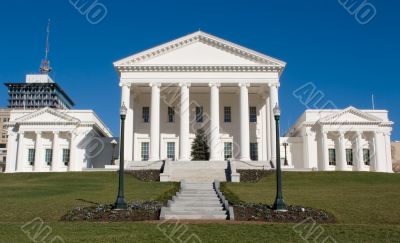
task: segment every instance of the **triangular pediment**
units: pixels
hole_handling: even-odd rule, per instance
[[[251,65],[262,66],[268,66],[280,68],[284,68],[286,63],[277,59],[265,55],[211,35],[200,31],[194,33],[164,44],[128,57],[114,63],[115,68],[140,65],[149,65],[172,66],[180,65],[185,66],[204,66],[208,65],[225,66],[247,66]]]
[[[321,119],[320,120],[321,123],[379,123],[383,121],[380,118],[359,110],[353,107],[349,107],[343,110],[327,116]]]
[[[48,107],[41,109],[32,113],[19,118],[14,121],[17,123],[35,123],[39,122],[44,123],[78,123],[80,119],[77,119],[66,114],[60,110],[53,109]]]

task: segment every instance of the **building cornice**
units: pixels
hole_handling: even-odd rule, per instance
[[[116,67],[119,72],[274,72],[281,73],[284,68],[277,66],[266,66],[240,65],[236,66],[228,65],[138,65],[132,66],[126,65],[128,66],[118,66]]]

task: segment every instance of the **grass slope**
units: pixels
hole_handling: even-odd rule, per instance
[[[87,201],[99,203],[109,203],[114,201],[116,196],[117,174],[114,172],[88,173],[52,173],[30,174],[0,174],[0,242],[32,242],[20,227],[36,217],[41,217],[52,230],[51,234],[44,242],[49,242],[57,234],[67,242],[171,242],[159,229],[156,223],[141,222],[111,223],[66,223],[57,221],[65,212],[73,207],[91,205]],[[369,173],[352,173],[284,173],[284,194],[287,202],[325,209],[335,214],[341,224],[321,225],[324,231],[322,237],[331,236],[338,242],[400,242],[400,189],[400,175]],[[177,230],[187,230],[183,235],[176,233],[171,236],[172,242],[180,242],[178,236],[183,241],[193,234],[197,235],[202,242],[306,242],[293,229],[293,224],[218,224],[190,224]],[[227,187],[241,199],[247,201],[272,203],[275,195],[275,178],[271,176],[257,183],[228,183]],[[142,182],[127,175],[126,180],[126,200],[146,200],[158,198],[174,188],[174,183]],[[166,231],[169,235],[173,230],[173,226]],[[307,242],[315,242],[310,237]],[[324,238],[320,238],[317,242],[322,242]],[[40,235],[36,242],[41,240]]]
[[[87,206],[94,205],[89,202],[100,203],[111,203],[115,201],[117,191],[118,177],[116,172],[88,172],[84,173],[51,173],[9,174],[0,174],[0,222],[25,222],[39,216],[46,221],[57,221],[69,210],[77,206]],[[161,195],[174,187],[174,183],[167,183],[145,182],[140,181],[131,176],[127,175],[125,178],[125,196],[127,201],[156,199]]]
[[[400,224],[400,174],[344,172],[309,172],[305,173],[297,172],[283,172],[283,191],[285,202],[289,204],[308,206],[326,210],[334,214],[339,223],[354,224]],[[226,188],[233,193],[241,200],[251,202],[260,202],[272,204],[275,198],[275,176],[269,176],[256,183],[227,183]]]

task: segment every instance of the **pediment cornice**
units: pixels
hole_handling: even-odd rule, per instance
[[[121,66],[117,67],[118,71],[123,72],[281,72],[282,68],[274,66],[224,66],[220,65],[212,66],[202,66],[198,65],[194,66],[174,65],[165,66],[157,65],[137,65],[135,66]]]
[[[14,123],[21,124],[38,124],[36,123],[45,124],[77,124],[81,121],[79,119],[72,117],[66,114],[55,109],[49,108],[51,107],[48,107],[41,109],[34,112],[21,117],[15,120]],[[57,121],[33,121],[31,120],[39,116],[44,114],[47,113],[59,118],[61,119]]]
[[[338,125],[338,124],[349,125],[355,124],[360,125],[369,125],[373,124],[377,125],[383,123],[383,121],[379,118],[375,116],[359,110],[351,106],[341,111],[339,111],[335,113],[322,118],[318,121],[318,123],[323,125],[327,124]],[[361,118],[363,120],[349,120],[345,121],[341,120],[342,117],[347,114],[352,114],[357,117]]]
[[[138,66],[142,62],[173,51],[196,42],[200,42],[213,47],[254,62],[254,66],[258,66],[259,65],[277,69],[281,71],[285,67],[286,63],[277,59],[235,44],[212,35],[199,31],[194,33],[147,50],[115,62],[114,65],[119,71],[131,70],[127,67]],[[195,67],[180,67],[184,70],[188,70]],[[138,70],[146,70],[146,67],[138,67]],[[200,67],[196,70],[203,70],[208,67]],[[164,69],[173,68],[169,66],[163,66]],[[161,68],[159,67],[150,67],[148,70],[155,68]],[[257,68],[256,67],[249,67],[249,70]],[[220,69],[222,68],[217,66],[216,69]],[[229,68],[235,68],[234,66]],[[264,69],[267,71],[270,69]]]

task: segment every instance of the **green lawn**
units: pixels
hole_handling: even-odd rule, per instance
[[[308,206],[326,210],[334,214],[339,223],[354,224],[400,224],[400,174],[341,172],[285,172],[283,175],[283,192],[286,203],[297,205]],[[274,202],[276,189],[275,176],[269,176],[256,183],[228,183],[227,188],[242,200],[250,202],[260,202],[272,204]]]
[[[65,223],[57,221],[66,211],[77,205],[84,206],[90,202],[103,203],[110,203],[115,200],[117,177],[115,172],[88,172],[84,173],[4,174],[0,174],[0,242],[32,242],[21,229],[24,224],[37,217],[41,217],[52,230],[51,235],[43,242],[50,242],[53,237],[58,235],[67,242],[171,242],[159,229],[157,223],[140,222],[112,223]],[[321,242],[327,236],[331,236],[338,242],[400,242],[400,175],[369,173],[294,173],[284,173],[284,195],[287,202],[324,209],[333,213],[339,219],[339,224],[321,225],[324,232],[317,242]],[[293,224],[215,224],[187,224],[187,232],[180,237],[184,240],[194,234],[203,242],[306,242],[293,229]],[[275,195],[274,176],[268,177],[257,183],[228,183],[227,187],[241,199],[247,201],[272,203]],[[128,201],[155,199],[165,192],[173,188],[173,183],[141,182],[128,175],[126,181],[126,197]],[[178,233],[171,236],[173,242],[178,242]],[[173,228],[169,228],[167,233],[171,234]]]
[[[51,173],[9,174],[0,174],[0,222],[25,222],[30,220],[35,217],[39,216],[46,221],[57,221],[70,209],[77,206],[87,206],[94,205],[89,202],[100,203],[111,203],[115,201],[118,182],[117,172],[87,172],[85,173]],[[173,188],[173,183],[142,182],[131,176],[126,175],[125,197],[127,201],[155,199],[163,193]]]

